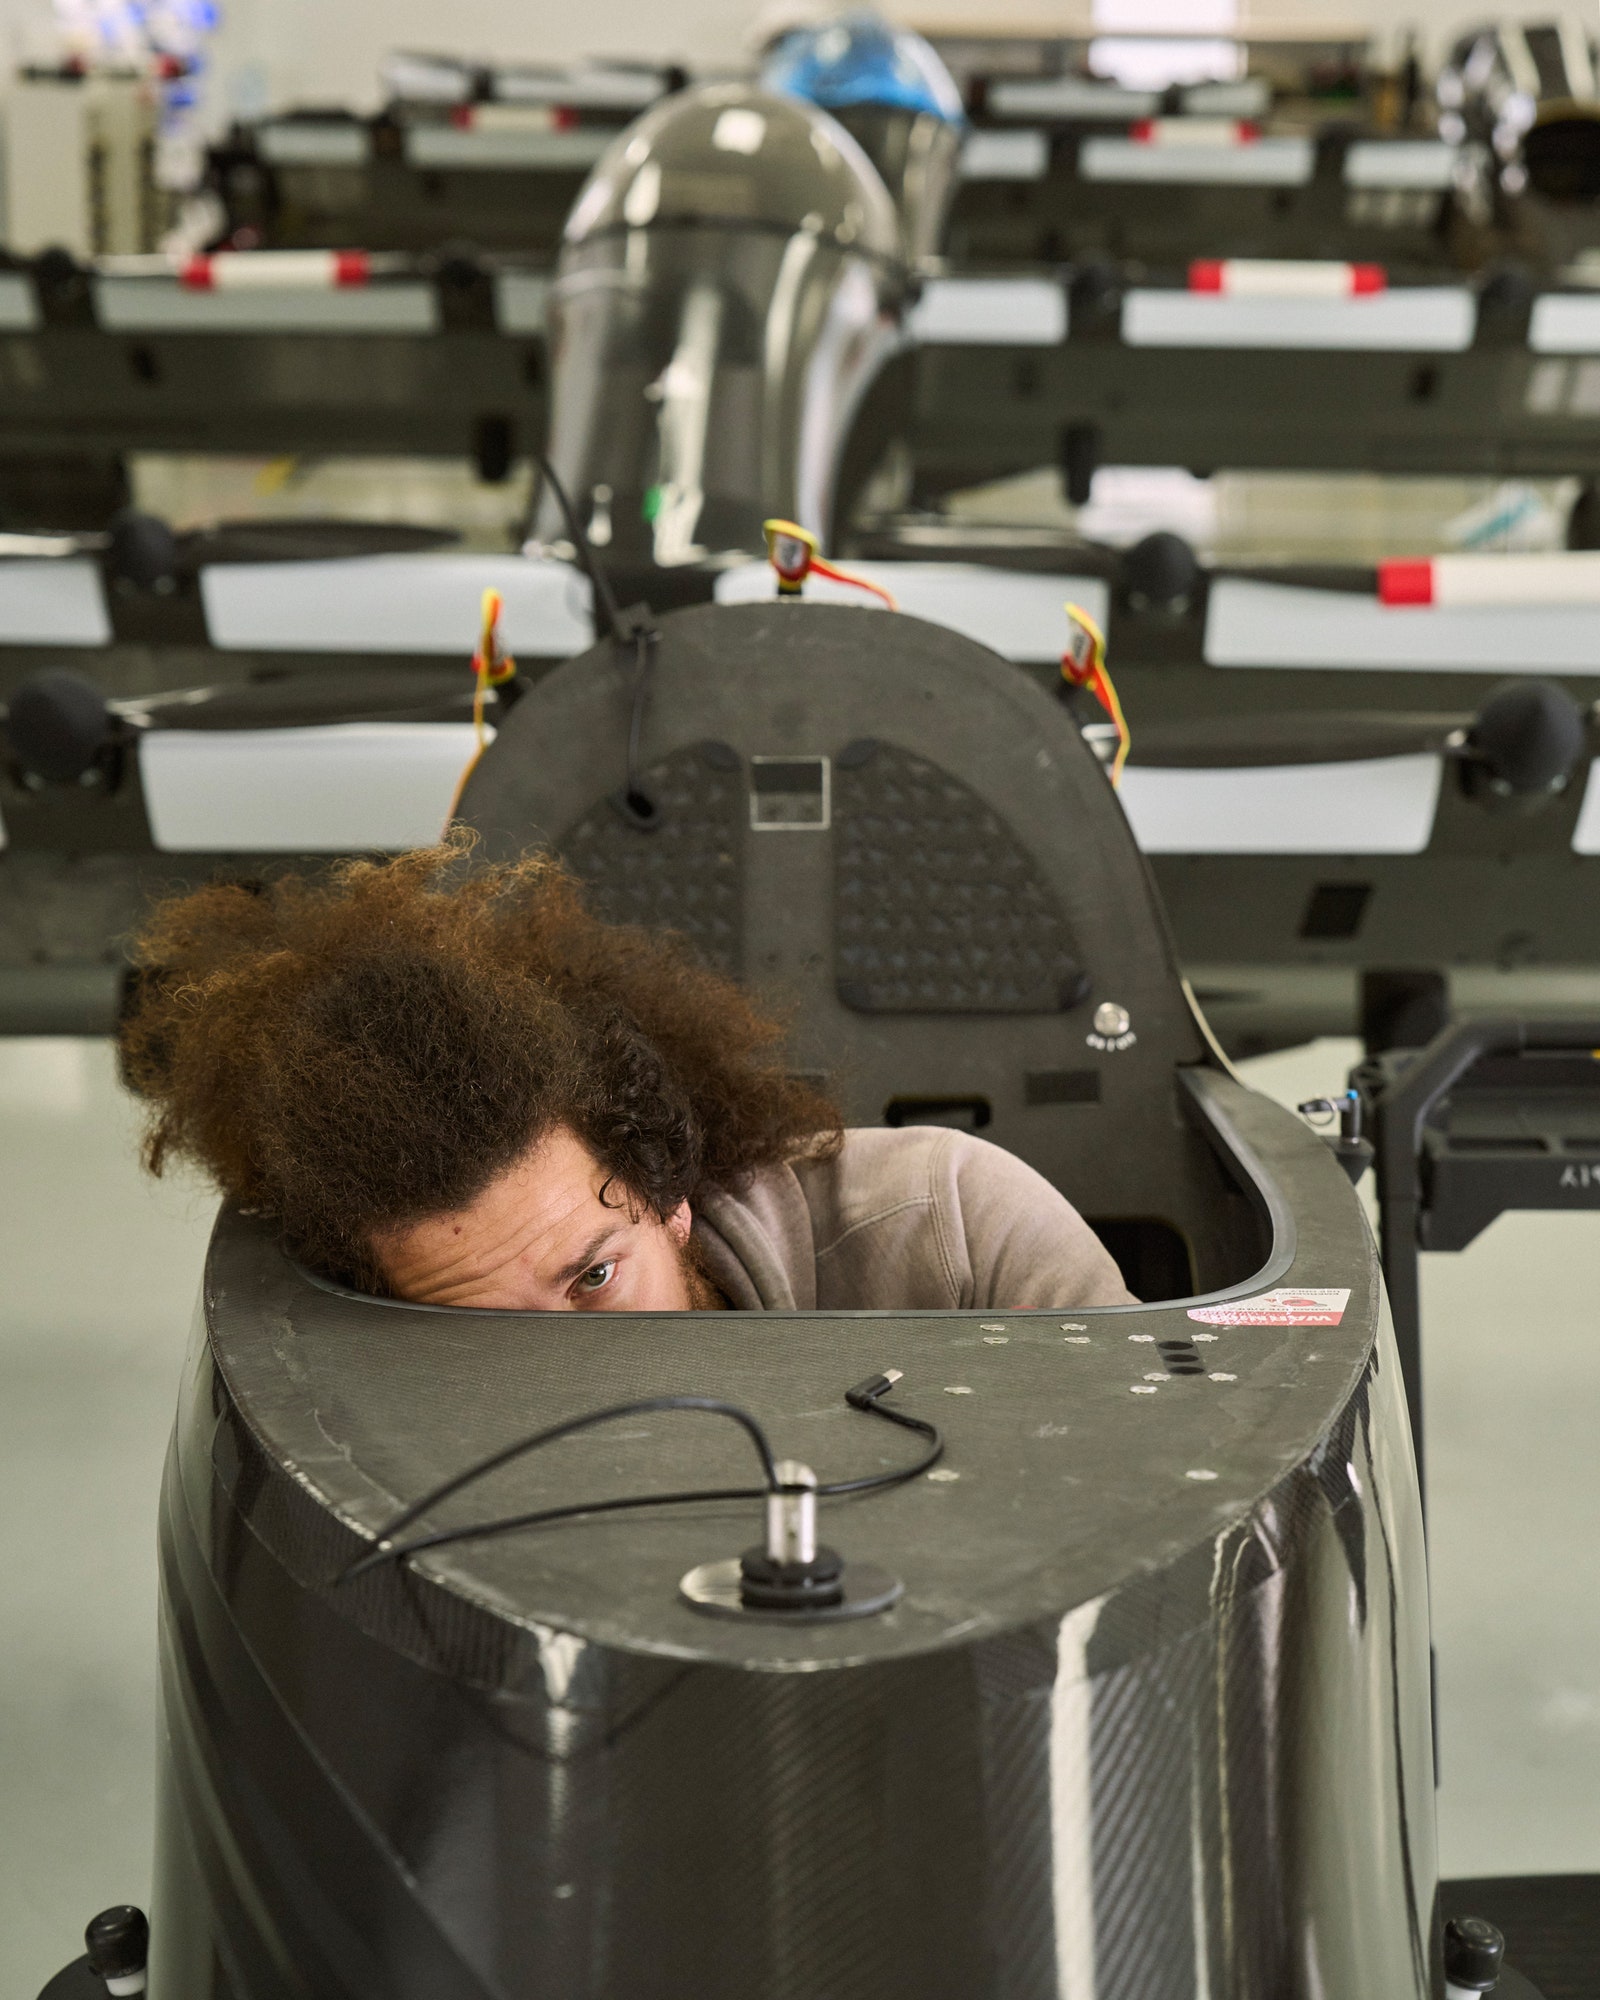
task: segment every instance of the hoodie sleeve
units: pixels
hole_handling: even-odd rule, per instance
[[[950,1131],[930,1162],[938,1226],[951,1259],[963,1276],[961,1304],[989,1310],[1058,1309],[1136,1303],[1112,1257],[1073,1206],[1033,1168],[1003,1149],[968,1134]]]
[[[1063,1309],[1134,1302],[1112,1258],[1071,1204],[1036,1171],[1009,1152],[971,1135],[941,1127],[853,1128],[835,1157],[796,1163],[794,1181],[810,1211],[818,1304],[823,1310]]]

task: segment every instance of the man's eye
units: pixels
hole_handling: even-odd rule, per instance
[[[616,1267],[615,1260],[608,1260],[592,1267],[581,1276],[577,1283],[577,1290],[592,1293],[604,1288],[610,1282]]]

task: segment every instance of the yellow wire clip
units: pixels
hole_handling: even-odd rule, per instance
[[[1061,672],[1070,685],[1090,688],[1115,726],[1118,742],[1109,773],[1112,786],[1118,786],[1131,746],[1131,736],[1120,702],[1106,665],[1106,639],[1097,621],[1082,607],[1069,601],[1065,606],[1069,629],[1061,664]]]
[[[815,560],[819,547],[818,538],[796,523],[774,517],[763,523],[768,559],[776,575],[779,597],[799,597]]]
[[[487,743],[484,714],[488,688],[502,686],[516,674],[515,659],[503,649],[500,636],[500,623],[503,607],[502,595],[494,588],[486,588],[482,593],[479,643],[472,664],[476,679],[473,716],[479,754]]]
[[[764,522],[768,559],[776,574],[779,599],[798,600],[802,595],[806,578],[812,574],[868,592],[882,600],[888,609],[898,611],[898,602],[887,589],[865,578],[840,569],[820,557],[818,537],[794,522],[776,518]]]
[[[474,750],[458,781],[446,821],[447,826],[454,819],[466,784],[487,746],[485,710],[488,689],[507,683],[516,673],[516,660],[501,646],[500,623],[503,607],[502,595],[494,588],[486,588],[481,596],[479,641],[471,663],[475,678],[473,706]]]
[[[499,628],[503,607],[502,595],[494,588],[487,588],[482,592],[480,635],[478,648],[473,660],[474,671],[485,675],[489,685],[498,686],[513,677],[516,671],[515,659],[502,647]]]

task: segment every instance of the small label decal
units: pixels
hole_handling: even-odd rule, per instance
[[[1284,1325],[1339,1326],[1351,1293],[1348,1288],[1280,1288],[1249,1299],[1187,1310],[1189,1319],[1216,1325]]]

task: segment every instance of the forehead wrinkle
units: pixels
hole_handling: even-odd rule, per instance
[[[436,1246],[430,1243],[429,1250],[412,1282],[431,1283],[457,1281],[471,1282],[474,1278],[487,1277],[509,1264],[520,1262],[524,1253],[541,1232],[539,1219],[513,1212],[507,1219],[507,1228],[491,1243],[450,1236]],[[429,1222],[440,1225],[444,1218],[429,1218]],[[570,1209],[559,1220],[565,1221]]]

